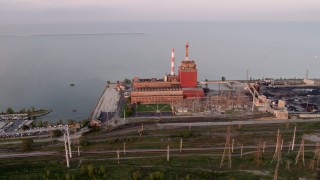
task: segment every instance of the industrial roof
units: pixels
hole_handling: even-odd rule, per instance
[[[179,91],[183,90],[179,87],[145,87],[141,88],[136,88],[132,91]]]

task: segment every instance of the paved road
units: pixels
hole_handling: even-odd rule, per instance
[[[311,122],[320,122],[320,119],[291,119],[289,120],[248,120],[238,121],[212,122],[200,122],[182,123],[158,123],[157,126],[162,127],[179,127],[190,126],[190,125],[194,127],[195,126],[218,126],[235,125],[239,125],[239,124],[243,125],[262,124],[272,124],[287,123],[288,121],[291,123]]]
[[[39,152],[23,153],[11,153],[13,154],[8,153],[4,154],[0,154],[0,159],[7,158],[11,158],[15,157],[13,158],[24,157],[32,157],[45,156],[56,155],[60,155],[61,153],[57,151],[53,151],[49,152]]]

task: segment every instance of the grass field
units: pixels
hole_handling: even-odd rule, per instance
[[[122,179],[152,179],[151,176],[163,175],[163,179],[250,179],[273,179],[277,161],[272,161],[275,149],[277,130],[279,129],[283,139],[282,161],[278,171],[278,179],[314,179],[318,178],[316,169],[309,168],[314,156],[315,145],[317,141],[305,140],[305,167],[301,161],[295,164],[295,159],[299,150],[302,135],[314,135],[320,133],[320,123],[291,123],[288,128],[285,124],[272,124],[232,126],[230,135],[234,142],[234,150],[232,154],[232,168],[229,169],[227,160],[220,169],[221,158],[225,144],[226,126],[181,127],[169,129],[158,127],[151,123],[145,122],[141,137],[138,131],[141,127],[139,123],[109,130],[102,130],[90,133],[81,139],[81,156],[76,155],[75,146],[70,168],[65,167],[64,147],[62,142],[46,143],[34,143],[34,151],[56,151],[56,155],[34,157],[4,158],[0,159],[0,179],[7,179]],[[19,144],[0,145],[0,153],[29,153],[22,151]],[[259,167],[255,162],[258,141],[266,143],[265,153],[261,153]],[[297,126],[296,143],[294,151],[288,151],[288,143],[292,141],[293,129]],[[167,148],[168,144],[170,148],[170,160],[167,162]],[[183,141],[183,148],[181,154],[179,150],[181,137]],[[242,159],[240,148],[242,144],[244,146]],[[117,149],[120,153],[119,165],[117,157]],[[287,162],[291,162],[290,169],[286,168]],[[126,143],[126,154],[122,151]]]
[[[171,112],[172,110],[170,104],[157,104],[159,105],[155,104],[139,104],[141,105],[137,105],[137,112],[157,112],[155,111],[160,110],[162,112]]]

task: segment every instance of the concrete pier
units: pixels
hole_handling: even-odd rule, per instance
[[[108,84],[104,90],[93,111],[91,116],[91,120],[98,120],[102,122],[109,120],[116,115],[120,99],[120,93],[117,89],[116,91],[116,84]]]

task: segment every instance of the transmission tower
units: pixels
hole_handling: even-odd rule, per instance
[[[315,154],[313,158],[314,162],[315,160],[317,165],[316,168],[318,168],[320,157],[320,149],[319,142],[317,142],[316,148],[314,152]]]

